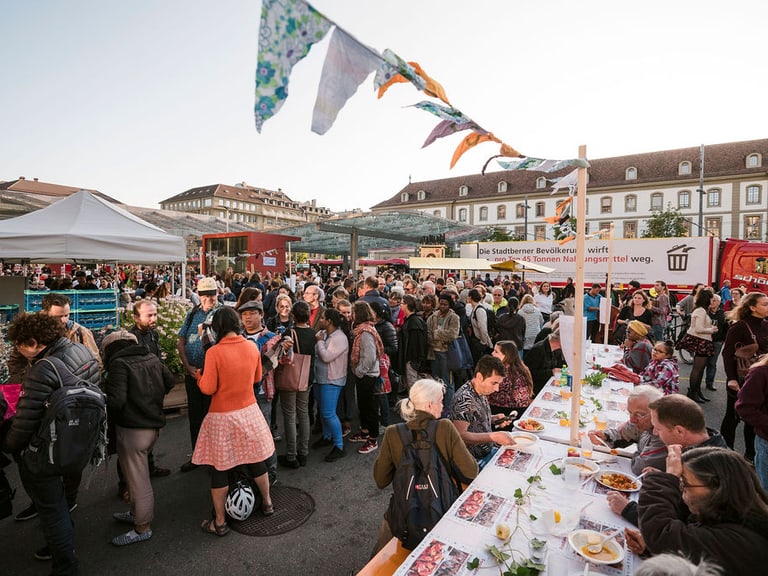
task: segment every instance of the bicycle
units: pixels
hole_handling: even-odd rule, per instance
[[[690,320],[682,317],[677,314],[673,313],[671,319],[667,324],[664,331],[664,339],[672,341],[676,345],[683,336],[685,336],[690,325]],[[693,364],[694,357],[692,353],[683,349],[678,349],[677,353],[681,361],[688,365]]]

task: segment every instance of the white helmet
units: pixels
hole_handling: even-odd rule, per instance
[[[252,488],[247,482],[240,480],[230,489],[226,499],[226,503],[225,508],[228,515],[235,520],[244,521],[250,516],[254,509],[255,501],[254,493]]]

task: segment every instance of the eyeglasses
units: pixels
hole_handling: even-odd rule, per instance
[[[708,485],[706,484],[690,484],[681,476],[679,479],[679,486],[681,490],[688,489],[686,488],[708,487]]]
[[[643,420],[649,417],[651,413],[631,412],[630,411],[629,416],[630,418],[634,418],[636,420]]]

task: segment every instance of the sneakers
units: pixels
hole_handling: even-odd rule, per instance
[[[52,554],[50,548],[47,546],[39,549],[34,552],[35,559],[42,561],[47,561],[52,560]]]
[[[119,512],[113,513],[113,519],[119,522],[134,525],[135,521],[130,510],[125,512]]]
[[[334,446],[330,452],[325,456],[324,460],[327,462],[334,462],[345,456],[346,456],[346,452],[342,449],[337,448],[339,447]]]
[[[345,438],[351,433],[351,426],[347,424],[343,424],[342,427],[342,437]]]
[[[112,539],[111,543],[116,546],[124,546],[148,540],[152,537],[152,529],[148,529],[142,533],[138,533],[134,530],[130,530],[129,532],[118,536]]]
[[[372,438],[368,438],[364,445],[358,449],[358,453],[363,454],[367,454],[372,452],[378,449],[378,445],[377,440]]]
[[[34,504],[30,504],[28,507],[20,512],[14,517],[15,521],[25,521],[33,519],[39,515]]]
[[[166,468],[156,467],[151,470],[150,471],[150,477],[163,477],[167,476],[171,474],[171,470]]]
[[[295,458],[290,460],[287,455],[278,455],[277,459],[279,464],[284,467],[294,469],[299,469],[300,465],[299,461]]]
[[[367,442],[370,438],[368,433],[361,430],[356,433],[349,436],[348,439],[350,442],[359,443],[363,443]]]
[[[332,445],[333,444],[333,440],[329,438],[320,437],[319,439],[312,443],[311,448],[316,449]]]

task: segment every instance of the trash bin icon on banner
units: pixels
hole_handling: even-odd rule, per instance
[[[667,251],[668,267],[668,271],[687,271],[688,263],[688,252],[696,248],[694,247],[683,244],[675,246]]]

